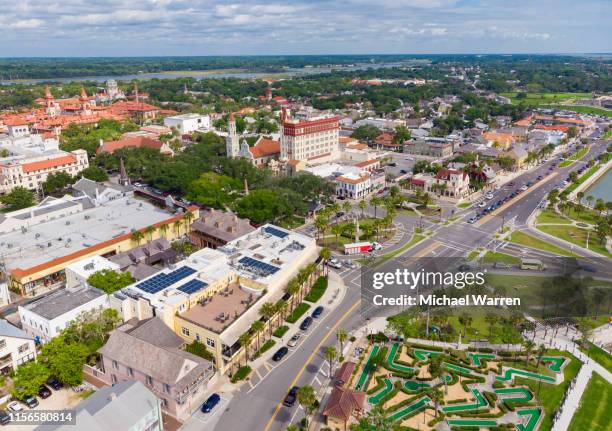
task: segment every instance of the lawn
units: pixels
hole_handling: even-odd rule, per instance
[[[313,285],[310,291],[304,298],[305,301],[312,302],[316,302],[322,297],[326,290],[328,286],[328,279],[325,277],[319,277]]]
[[[553,349],[549,349],[546,355],[555,356],[564,356],[571,359],[570,363],[564,368],[564,381],[558,385],[549,384],[544,382],[540,383],[534,380],[517,377],[515,379],[516,386],[524,385],[529,387],[534,393],[542,405],[545,411],[545,416],[542,421],[539,431],[547,431],[551,429],[553,416],[559,408],[561,404],[570,381],[578,374],[581,366],[581,362],[569,353]],[[584,428],[585,431],[591,428]]]
[[[286,319],[286,321],[290,323],[294,323],[298,321],[301,316],[310,308],[310,305],[302,302],[295,308],[291,315],[289,315]]]
[[[589,147],[584,147],[579,150],[574,154],[570,157],[559,164],[559,167],[564,168],[562,167],[567,167],[571,165],[577,160],[581,159],[583,157],[588,153],[589,149]]]
[[[479,255],[479,251],[477,250],[472,250],[467,256],[466,260],[468,261],[472,261],[473,260]]]
[[[607,140],[612,138],[612,129],[606,131],[603,136],[602,138],[603,140]]]
[[[507,317],[508,313],[504,310],[491,307],[475,307],[466,307],[462,313],[457,313],[448,317],[448,323],[453,327],[454,341],[458,340],[459,333],[462,333],[462,342],[477,341],[486,339],[493,343],[518,343],[521,339],[521,333],[512,325],[504,325],[499,322],[494,325],[490,328],[488,323],[485,319],[486,315],[490,313],[502,317]],[[470,325],[466,329],[459,321],[460,314],[464,314],[472,318]]]
[[[241,366],[231,378],[231,382],[234,383],[246,379],[251,372],[252,370],[250,366],[246,365],[245,366]]]
[[[289,327],[285,325],[283,325],[279,327],[273,332],[273,336],[278,338],[282,338],[285,333],[289,330]]]
[[[602,349],[595,345],[589,342],[589,350],[585,353],[590,357],[600,364],[610,372],[612,373],[612,356]]]
[[[580,185],[590,177],[596,172],[598,171],[601,166],[602,165],[596,165],[592,167],[591,167],[588,171],[578,178],[576,182],[574,182],[565,189],[564,192],[568,193],[568,194],[572,192]]]
[[[462,208],[463,209],[468,208],[472,206],[472,203],[468,202],[462,202],[457,205],[458,208]]]
[[[587,207],[583,207],[580,211],[571,210],[567,212],[567,216],[573,220],[580,222],[591,224],[596,224],[599,216],[598,212]]]
[[[581,431],[585,430],[594,431],[609,431],[612,423],[612,409],[609,408],[612,404],[612,385],[597,373],[593,374],[582,397],[580,406],[575,413],[570,424],[569,431]]]
[[[541,106],[544,108],[561,109],[581,113],[587,114],[600,115],[608,117],[612,117],[612,110],[609,110],[595,107],[576,105],[549,105],[547,106]]]
[[[381,257],[386,259],[394,257],[402,253],[408,249],[421,241],[425,238],[425,236],[420,234],[414,234],[410,241],[400,248],[391,252],[385,254],[381,256]]]
[[[537,224],[571,224],[571,221],[563,217],[555,211],[550,209],[546,209],[539,214],[536,220]]]
[[[484,256],[484,262],[489,263],[493,263],[497,262],[511,264],[520,264],[520,258],[514,256],[499,252],[494,252],[488,251]]]
[[[542,240],[531,235],[525,233],[521,231],[516,231],[511,234],[510,239],[511,242],[529,247],[546,251],[560,255],[565,256],[574,256],[571,252],[548,242]]]
[[[550,93],[526,93],[524,98],[517,97],[519,93],[501,93],[502,96],[510,98],[513,104],[517,104],[522,103],[529,106],[533,106],[551,104],[557,103],[571,99],[586,98],[592,97],[590,93]]]
[[[271,349],[276,343],[276,341],[272,339],[270,339],[265,342],[256,353],[255,352],[254,359],[255,359],[259,358],[262,354]]]
[[[558,226],[547,225],[543,226],[539,226],[538,229],[544,232],[569,242],[583,248],[586,248],[588,236],[588,249],[596,252],[604,256],[611,257],[612,255],[606,249],[604,244],[601,244],[594,231],[587,228],[583,228],[571,226]]]

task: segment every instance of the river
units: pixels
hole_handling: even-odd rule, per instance
[[[612,169],[609,169],[605,174],[595,181],[585,192],[585,196],[591,195],[596,199],[603,199],[605,202],[612,201]]]
[[[153,73],[145,73],[121,75],[92,76],[80,77],[53,78],[37,79],[27,79],[16,81],[0,81],[0,85],[9,85],[17,83],[24,84],[35,84],[47,82],[65,83],[76,81],[86,81],[105,82],[112,79],[119,81],[123,81],[157,79],[172,79],[188,77],[196,79],[227,78],[256,78],[291,77],[330,73],[332,70],[336,71],[354,71],[359,70],[387,68],[412,66],[416,63],[413,61],[407,60],[407,61],[384,63],[361,63],[352,65],[333,67],[315,67],[291,68],[278,72],[253,72],[243,71],[239,72],[184,71],[185,72],[177,71]]]

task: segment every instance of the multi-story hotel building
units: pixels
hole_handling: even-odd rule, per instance
[[[322,116],[305,118],[292,118],[288,116],[287,112],[284,108],[281,113],[281,160],[309,160],[332,156],[339,151],[339,118],[335,116],[329,117]]]

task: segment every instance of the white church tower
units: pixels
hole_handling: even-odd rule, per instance
[[[236,130],[236,126],[234,114],[230,113],[229,117],[228,126],[228,135],[226,139],[226,149],[227,157],[231,158],[235,158],[239,156],[240,149],[239,138]]]

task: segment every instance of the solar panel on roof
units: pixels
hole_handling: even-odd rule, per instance
[[[184,278],[196,272],[196,270],[187,266],[183,266],[169,273],[160,273],[136,285],[136,287],[148,293],[156,293],[174,284]]]
[[[267,226],[263,228],[265,232],[274,236],[281,238],[281,239],[287,237],[289,234],[287,232],[281,231],[281,230],[271,226]]]
[[[178,290],[187,294],[191,294],[196,292],[202,289],[208,285],[208,284],[202,281],[197,279],[193,279],[182,285],[177,288]]]
[[[276,273],[280,268],[252,258],[250,257],[243,257],[238,262],[248,267],[255,272],[265,276]]]

